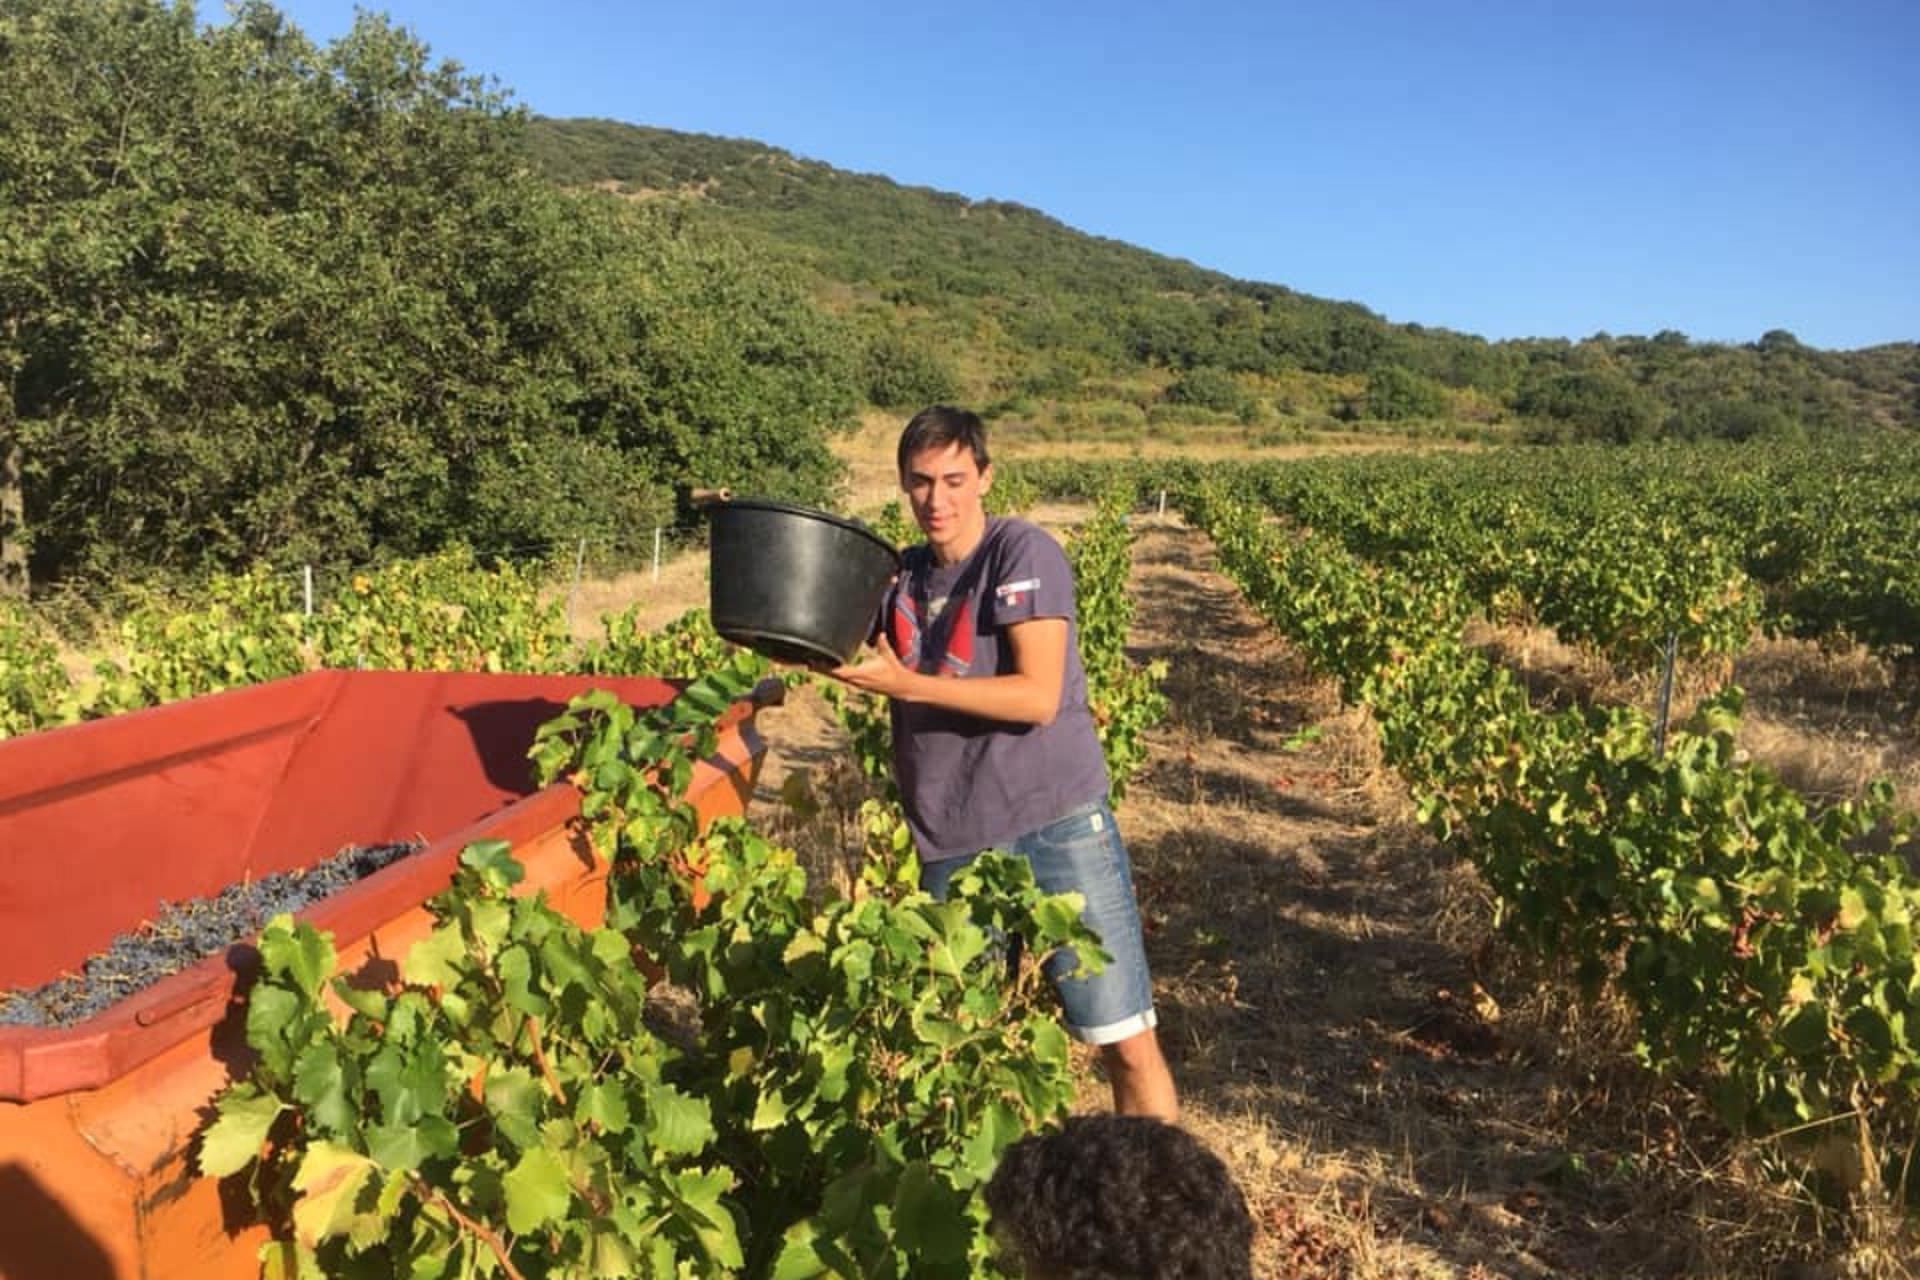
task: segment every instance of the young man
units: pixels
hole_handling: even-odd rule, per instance
[[[1099,1046],[1118,1112],[1176,1118],[1176,1090],[1157,1041],[1150,982],[1128,860],[1107,802],[1109,786],[1077,649],[1074,586],[1065,553],[1047,533],[1025,520],[987,516],[982,501],[993,480],[983,424],[973,412],[937,405],[914,416],[901,435],[897,456],[901,484],[926,542],[906,551],[902,571],[884,606],[882,639],[861,660],[830,673],[843,682],[890,698],[895,775],[921,860],[923,887],[943,898],[952,875],[981,849],[1002,848],[1027,857],[1042,888],[1085,894],[1084,919],[1100,936],[1113,961],[1096,977],[1071,978],[1077,958],[1059,953],[1047,964],[1073,1035]]]

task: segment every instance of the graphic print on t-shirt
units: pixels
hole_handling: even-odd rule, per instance
[[[973,655],[974,637],[971,622],[972,600],[962,598],[947,617],[944,608],[929,604],[922,615],[919,604],[906,592],[896,597],[889,630],[896,655],[910,668],[937,675],[963,676],[969,671]],[[930,637],[937,639],[944,634],[944,651],[930,669],[922,650],[923,642]],[[944,597],[937,606],[948,603]]]

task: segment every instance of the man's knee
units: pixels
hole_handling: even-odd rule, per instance
[[[1157,1041],[1156,1032],[1151,1027],[1127,1038],[1102,1046],[1102,1053],[1109,1063],[1116,1063],[1124,1068],[1136,1070],[1156,1067],[1162,1064],[1164,1059]]]

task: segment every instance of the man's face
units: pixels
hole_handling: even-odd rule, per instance
[[[917,524],[934,548],[960,544],[977,535],[985,522],[983,496],[991,484],[991,464],[983,472],[966,446],[957,442],[911,454],[901,481]]]

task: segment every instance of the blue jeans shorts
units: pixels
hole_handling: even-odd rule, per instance
[[[1009,844],[1009,851],[1026,857],[1042,890],[1052,893],[1076,891],[1086,898],[1082,919],[1099,937],[1112,959],[1097,976],[1068,977],[1080,964],[1072,949],[1062,949],[1049,958],[1044,967],[1058,994],[1069,1033],[1088,1044],[1103,1045],[1125,1040],[1157,1024],[1139,914],[1134,893],[1128,856],[1105,798],[1083,806]],[[936,898],[945,899],[950,880],[978,854],[923,864],[920,885]]]

